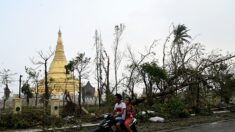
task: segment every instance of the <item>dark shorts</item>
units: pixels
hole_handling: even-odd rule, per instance
[[[115,124],[123,124],[124,122],[124,120],[122,119],[115,119]]]

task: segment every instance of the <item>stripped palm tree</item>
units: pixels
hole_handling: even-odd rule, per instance
[[[185,44],[190,44],[192,38],[188,33],[189,29],[183,24],[178,24],[180,25],[174,26],[173,31],[174,38],[173,39],[171,50],[170,53],[171,51],[172,61],[173,59],[173,64],[175,67],[176,69],[180,64],[183,68],[184,66],[184,52],[183,48]]]

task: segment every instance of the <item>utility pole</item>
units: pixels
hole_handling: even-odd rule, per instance
[[[20,75],[19,84],[19,98],[21,98],[21,81],[22,75]]]

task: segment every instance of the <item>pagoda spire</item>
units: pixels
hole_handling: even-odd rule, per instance
[[[72,80],[72,74],[66,74],[65,64],[66,66],[67,64],[67,62],[66,57],[64,51],[64,47],[62,39],[62,33],[60,29],[59,28],[57,42],[54,57],[50,65],[50,67],[48,73],[48,85],[52,95],[59,96],[66,90],[70,92],[75,94],[78,90],[78,85],[79,85],[78,81],[74,78]],[[44,84],[45,80],[41,80],[43,81],[40,81],[39,87],[38,89],[40,94],[43,94],[45,91]]]
[[[63,43],[62,38],[62,34],[60,29],[59,28],[57,43],[54,57],[52,62],[50,66],[49,73],[49,77],[54,79],[59,78],[66,78],[65,75],[66,71],[65,70],[65,66],[67,63],[66,57],[65,56]]]
[[[59,27],[58,37],[61,37],[62,34],[60,29]]]
[[[59,28],[58,37],[57,44],[55,54],[53,61],[57,61],[55,60],[62,61],[66,61],[66,57],[65,56],[63,43],[62,38],[62,34],[60,29]]]

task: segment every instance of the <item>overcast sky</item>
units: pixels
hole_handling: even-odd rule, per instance
[[[36,51],[42,50],[46,50],[50,47],[55,48],[57,39],[57,35],[59,28],[61,28],[65,51],[68,60],[75,56],[77,52],[84,52],[90,57],[94,56],[94,32],[96,28],[101,32],[104,46],[110,54],[113,43],[113,34],[115,25],[122,23],[126,26],[121,43],[121,46],[124,50],[127,44],[132,46],[136,52],[141,51],[145,45],[150,45],[154,39],[164,39],[168,33],[171,23],[178,24],[185,24],[190,30],[191,36],[198,36],[197,41],[205,45],[207,50],[220,49],[227,51],[234,52],[235,48],[235,7],[235,0],[0,0],[0,44],[1,48],[0,55],[0,68],[6,68],[18,74],[15,78],[17,81],[19,74],[24,74],[24,66],[33,66],[28,58],[37,57]],[[14,82],[10,89],[17,93],[18,82]],[[3,91],[3,86],[0,85],[0,96]]]

